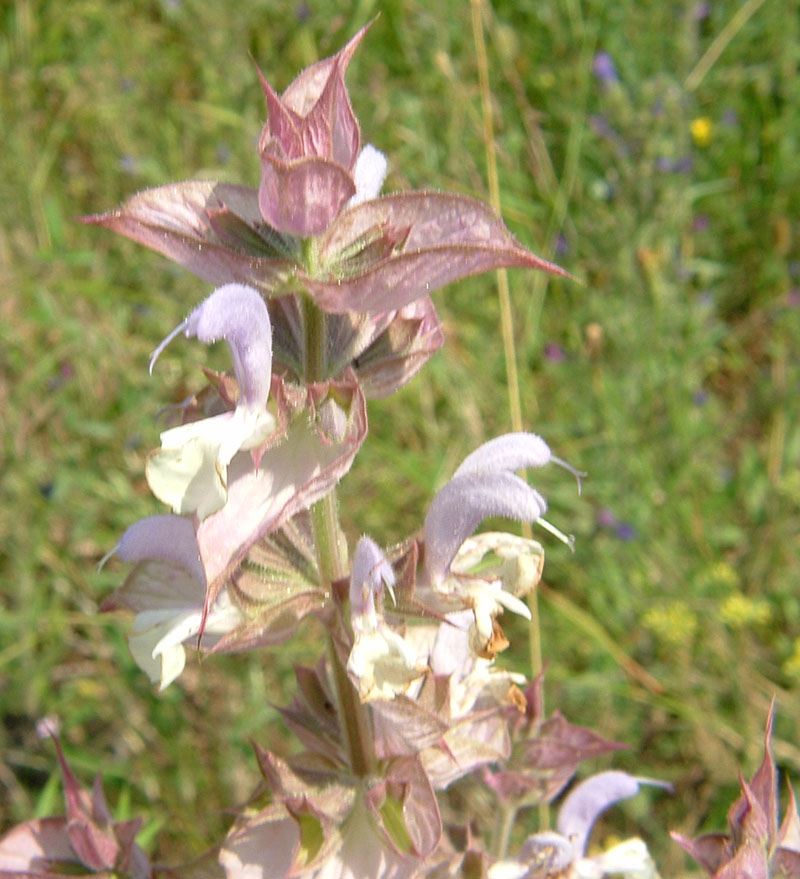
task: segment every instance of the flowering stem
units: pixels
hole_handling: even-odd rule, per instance
[[[338,521],[336,493],[334,489],[312,507],[312,524],[318,564],[324,580],[329,584],[346,576],[348,565],[346,551]]]
[[[305,378],[307,382],[314,383],[324,381],[326,377],[325,324],[325,314],[308,295],[301,297],[305,337],[304,362]],[[302,244],[303,259],[306,270],[310,277],[315,277],[317,262],[316,244],[313,238],[305,238]]]
[[[328,641],[330,662],[337,699],[339,721],[348,752],[351,769],[357,776],[366,777],[375,769],[374,746],[370,719],[343,665],[333,637],[329,635]],[[326,586],[347,576],[348,570],[347,548],[338,519],[337,498],[335,488],[311,508],[312,525],[318,566]],[[308,297],[303,297],[302,303],[305,334],[305,380],[311,384],[325,380],[325,313]],[[313,275],[315,259],[313,244],[310,240],[303,243],[308,272]]]
[[[338,715],[343,737],[346,743],[351,769],[358,777],[368,776],[374,768],[374,749],[370,721],[365,706],[361,704],[356,690],[350,681],[340,658],[333,636],[329,635],[328,641],[330,662],[337,699]],[[327,585],[346,576],[348,566],[345,543],[341,536],[336,507],[336,494],[334,490],[315,504],[312,509],[312,523],[319,568]]]
[[[306,380],[311,383],[322,382],[325,378],[325,314],[314,303],[309,297],[302,297],[302,305],[305,335],[305,359],[304,368]]]
[[[375,752],[371,724],[366,707],[362,704],[355,688],[352,684],[341,661],[332,637],[329,635],[329,654],[337,697],[340,725],[347,745],[350,767],[354,775],[363,778],[375,773]]]

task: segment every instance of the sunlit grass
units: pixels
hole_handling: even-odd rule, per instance
[[[500,202],[508,224],[527,246],[557,259],[585,285],[509,273],[509,291],[523,424],[546,437],[557,454],[589,473],[581,498],[563,472],[534,474],[551,501],[551,520],[578,538],[575,555],[551,541],[540,605],[549,707],[632,746],[615,764],[674,782],[677,794],[626,806],[618,830],[645,833],[665,876],[676,874],[684,858],[666,839],[667,827],[721,829],[740,766],[756,767],[769,698],[778,692],[777,757],[796,775],[800,630],[798,344],[800,329],[797,17],[767,2],[747,20],[690,90],[685,80],[741,8],[734,2],[714,3],[706,17],[680,4],[497,2],[483,18],[494,115]],[[158,509],[143,480],[144,455],[156,443],[158,410],[201,383],[193,357],[166,357],[152,379],[145,368],[150,350],[208,289],[152,253],[75,222],[147,186],[202,175],[255,184],[259,176],[254,147],[264,110],[252,59],[280,86],[314,58],[333,51],[379,7],[368,3],[311,8],[280,2],[222,5],[194,2],[17,2],[0,10],[0,102],[4,147],[0,170],[0,480],[0,714],[0,825],[59,808],[52,750],[34,736],[37,718],[58,716],[65,748],[84,781],[101,768],[120,814],[149,814],[165,857],[198,852],[228,826],[221,809],[246,797],[257,776],[247,738],[280,748],[283,736],[273,708],[291,693],[291,652],[206,660],[160,696],[132,665],[124,639],[127,621],[94,613],[123,574],[115,561],[98,573],[94,566],[132,520]],[[496,282],[490,277],[466,281],[436,297],[449,341],[420,379],[371,410],[371,435],[340,495],[347,531],[392,543],[420,526],[426,503],[470,448],[511,426]],[[483,114],[468,4],[449,2],[427,11],[408,0],[387,1],[352,66],[349,82],[364,134],[391,157],[390,188],[433,186],[488,197]],[[511,661],[528,668],[526,632],[513,622]],[[601,49],[614,61],[617,78],[598,78],[591,65]]]

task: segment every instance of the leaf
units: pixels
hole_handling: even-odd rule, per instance
[[[402,819],[416,855],[420,857],[426,857],[434,851],[439,842],[442,832],[442,822],[436,796],[419,757],[398,758],[390,763],[385,776],[390,797],[394,790],[402,791]]]
[[[398,695],[395,699],[370,703],[374,720],[376,755],[383,760],[393,756],[410,756],[435,745],[441,740],[450,724],[437,712],[404,695]]]
[[[760,766],[753,777],[749,786],[753,796],[763,811],[766,822],[766,837],[771,843],[776,839],[778,832],[778,781],[777,770],[772,756],[771,741],[774,722],[775,703],[774,699],[769,710],[765,731],[764,742],[764,757]]]
[[[205,607],[208,612],[225,582],[229,579],[255,543],[281,526],[298,512],[309,507],[330,491],[348,470],[367,432],[366,407],[364,397],[351,374],[345,380],[316,389],[318,397],[328,390],[349,407],[345,435],[337,442],[324,435],[310,419],[306,389],[290,405],[294,407],[285,441],[264,451],[257,469],[248,453],[238,453],[228,468],[228,498],[224,507],[197,525],[197,541],[208,584]],[[278,397],[287,397],[282,387],[278,389]]]
[[[697,838],[693,840],[676,832],[670,832],[670,836],[677,843],[711,875],[715,874],[720,867],[730,858],[730,838],[724,834],[708,834]]]
[[[486,712],[490,716],[469,715],[451,727],[445,735],[441,745],[426,750],[422,756],[423,764],[432,784],[437,790],[445,788],[455,781],[487,763],[493,763],[507,759],[510,753],[511,745],[507,724],[498,711]]]
[[[374,314],[398,309],[444,285],[467,276],[502,267],[521,267],[541,269],[559,275],[568,276],[563,269],[536,256],[518,242],[488,205],[465,196],[429,191],[419,191],[389,195],[358,204],[339,215],[321,241],[319,257],[321,273],[329,271],[333,277],[303,278],[303,282],[319,306],[327,311],[339,312],[352,310]],[[334,274],[342,254],[352,251],[358,240],[377,226],[407,231],[402,247],[353,276],[344,277]]]
[[[377,335],[371,344],[358,353],[354,368],[368,400],[386,397],[398,390],[411,380],[427,361],[444,344],[444,335],[432,299],[426,295],[399,310],[384,331]]]
[[[247,617],[247,621],[218,642],[212,652],[234,652],[283,643],[294,635],[301,620],[307,615],[324,607],[330,593],[321,585],[315,557],[308,518],[304,510],[278,530],[255,544],[228,583],[228,588]]]
[[[537,730],[535,735],[516,744],[512,763],[515,768],[524,768],[536,770],[562,770],[572,775],[577,768],[580,761],[612,751],[624,749],[626,745],[608,740],[588,728],[571,724],[557,711]]]
[[[283,289],[298,264],[275,244],[282,240],[274,230],[261,231],[265,225],[258,208],[257,191],[251,188],[209,181],[187,181],[154,188],[138,193],[113,211],[83,218],[84,222],[104,226],[152,249],[180,264],[204,280],[218,285],[234,281],[251,285],[268,295]]]
[[[331,160],[312,156],[300,158],[287,162],[265,154],[262,158],[261,184],[259,190],[259,207],[267,223],[284,233],[299,237],[307,237],[321,234],[326,230],[345,204],[356,192],[355,183],[346,169]]]

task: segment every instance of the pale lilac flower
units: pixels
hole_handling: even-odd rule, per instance
[[[255,289],[238,284],[229,284],[217,289],[199,306],[157,347],[151,362],[151,368],[166,345],[180,332],[209,344],[223,337],[230,347],[239,393],[239,400],[234,410],[167,430],[161,434],[162,448],[149,457],[146,468],[148,482],[156,497],[170,505],[175,513],[196,513],[201,521],[221,508],[227,499],[227,468],[236,453],[242,450],[254,450],[261,446],[275,429],[275,419],[267,409],[272,359],[271,327],[266,304]]]
[[[136,566],[121,587],[105,604],[104,609],[123,607],[136,612],[129,648],[136,663],[162,691],[178,677],[184,668],[186,659],[184,644],[189,642],[203,650],[209,650],[224,636],[242,624],[245,616],[231,601],[226,588],[220,591],[209,611],[205,613],[206,581],[193,526],[190,520],[172,515],[162,515],[141,519],[128,528],[115,549],[121,560]]]
[[[545,499],[513,471],[531,467],[541,467],[552,461],[571,470],[565,463],[551,455],[550,449],[540,437],[525,433],[503,435],[486,443],[466,458],[449,482],[434,496],[425,523],[425,546],[424,567],[427,581],[435,594],[460,596],[474,612],[478,640],[487,651],[494,631],[494,617],[505,608],[530,619],[530,612],[525,604],[496,578],[472,575],[458,556],[465,542],[482,520],[490,516],[503,516],[521,521],[539,522],[569,545],[570,540],[542,518],[547,506]],[[532,540],[518,547],[518,552],[541,556],[541,547]],[[495,549],[490,545],[486,545],[482,553]]]
[[[599,51],[595,56],[593,62],[593,72],[595,76],[602,84],[607,85],[618,81],[618,76],[614,62],[610,54],[604,51]]]
[[[586,851],[590,832],[599,815],[616,802],[634,796],[639,790],[641,784],[652,784],[663,787],[669,786],[653,780],[636,778],[624,772],[611,770],[594,775],[576,786],[565,799],[559,812],[556,832],[542,832],[530,836],[523,845],[517,857],[496,862],[488,870],[488,879],[549,879],[568,875],[574,879],[601,879],[606,876],[624,877],[624,879],[658,879],[657,871],[644,843],[638,838],[629,839],[600,854],[587,856]]]

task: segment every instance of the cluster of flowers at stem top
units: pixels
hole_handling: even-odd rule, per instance
[[[555,464],[574,472],[534,433],[514,433],[491,440],[468,456],[432,500],[420,534],[385,550],[364,536],[349,555],[333,493],[367,435],[366,400],[387,395],[404,385],[442,344],[442,331],[429,293],[453,280],[502,266],[564,272],[523,248],[488,205],[460,195],[425,190],[379,196],[388,163],[375,147],[364,145],[345,84],[346,70],[365,30],[339,52],[302,72],[280,97],[261,76],[269,116],[258,143],[262,175],[258,189],[203,180],[171,184],[140,193],[112,212],[86,218],[154,248],[216,287],[154,351],[151,370],[176,336],[228,343],[232,370],[206,373],[208,386],[179,408],[178,424],[164,431],[145,465],[148,484],[170,511],[134,523],[114,549],[131,573],[105,605],[135,613],[129,644],[135,660],[163,690],[181,674],[189,647],[216,654],[281,644],[314,619],[328,632],[329,648],[316,667],[297,669],[298,696],[282,716],[303,747],[287,759],[255,747],[269,796],[249,803],[225,839],[203,861],[202,876],[263,877],[561,876],[652,875],[654,870],[642,842],[633,840],[601,856],[586,857],[588,833],[599,811],[638,790],[642,780],[620,772],[601,773],[575,788],[561,807],[557,830],[532,835],[514,858],[499,843],[491,852],[477,834],[475,816],[491,794],[507,816],[560,795],[583,759],[619,746],[541,709],[541,684],[495,667],[494,658],[508,643],[498,620],[505,610],[530,617],[524,598],[538,583],[544,558],[540,543],[503,533],[473,533],[490,516],[545,523],[546,499],[515,472]],[[162,874],[134,844],[131,826],[112,823],[98,786],[92,799],[67,775],[68,820],[46,826],[25,825],[0,845],[0,875],[61,875],[60,870],[142,877]]]

